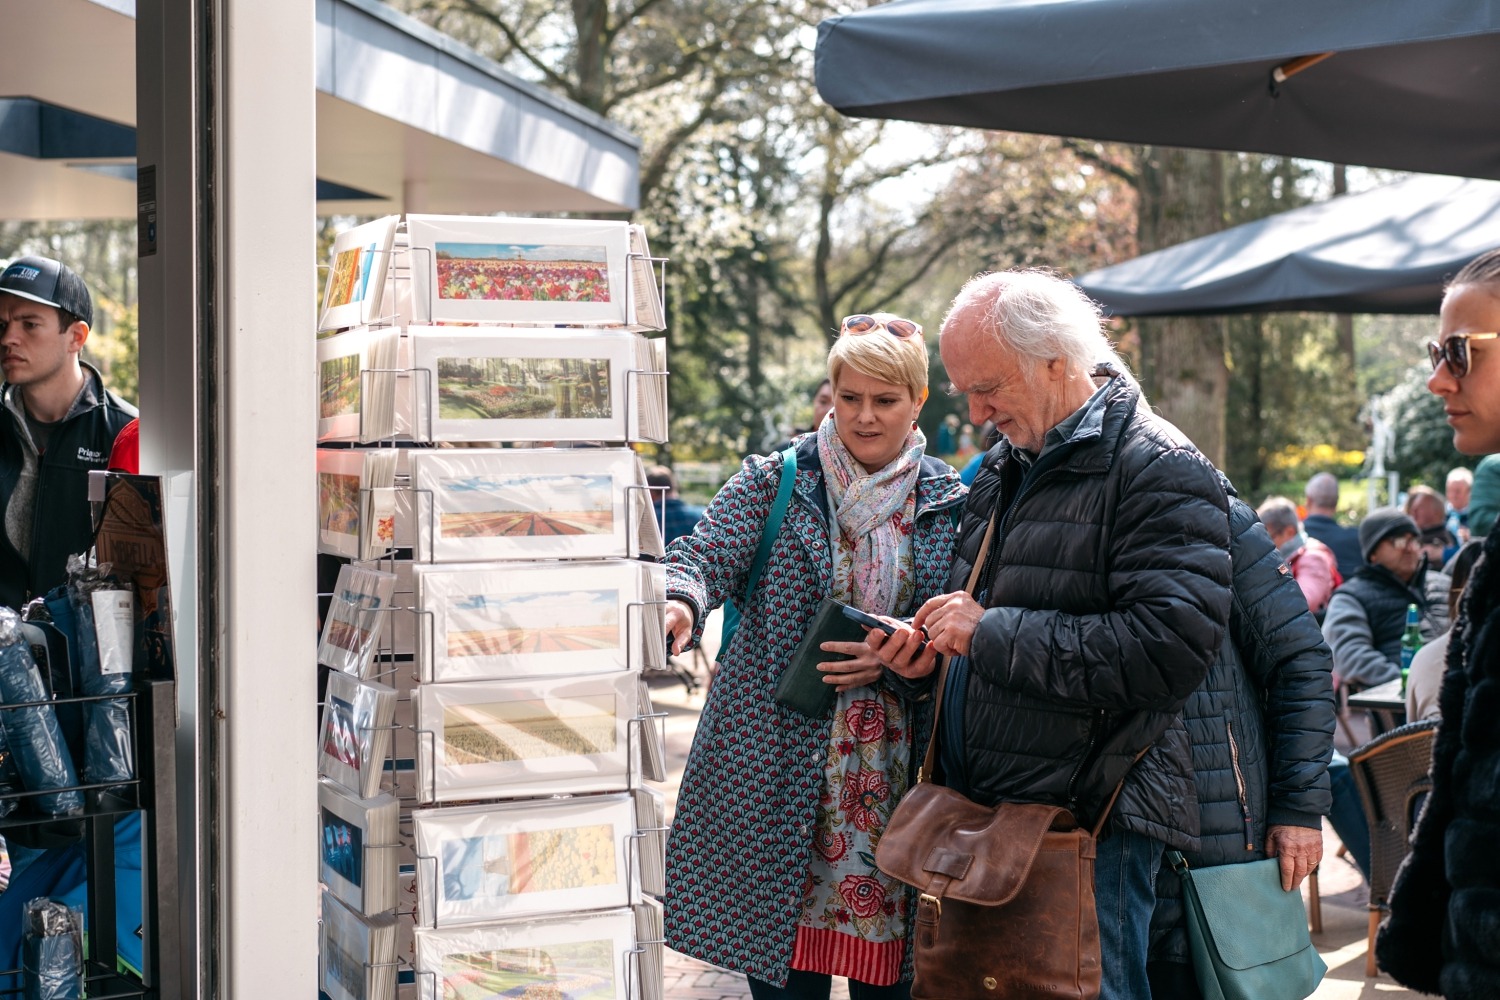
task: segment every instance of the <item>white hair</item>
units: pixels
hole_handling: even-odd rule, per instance
[[[1446,483],[1462,482],[1472,486],[1474,479],[1473,473],[1470,469],[1463,467],[1456,467],[1449,472],[1446,477]]]
[[[1257,514],[1268,532],[1275,536],[1289,529],[1296,532],[1300,527],[1296,506],[1289,498],[1273,496],[1266,499],[1258,509]]]
[[[948,333],[955,323],[970,323],[1021,358],[1042,364],[1061,359],[1073,375],[1088,375],[1097,363],[1109,361],[1125,372],[1125,364],[1112,347],[1103,330],[1100,309],[1078,286],[1041,269],[1021,269],[980,274],[969,280],[957,294],[944,321],[940,335]],[[1028,365],[1023,368],[1032,378],[1036,366]]]

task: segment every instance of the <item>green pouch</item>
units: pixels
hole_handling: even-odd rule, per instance
[[[1328,969],[1311,943],[1301,891],[1282,891],[1279,860],[1272,858],[1254,862],[1190,869],[1180,852],[1168,851],[1167,859],[1182,880],[1182,899],[1196,977],[1205,1000],[1301,1000],[1315,991]]]
[[[775,701],[814,719],[823,719],[835,704],[837,695],[836,686],[823,682],[824,674],[817,669],[817,664],[848,658],[821,650],[821,643],[830,641],[863,642],[866,634],[863,627],[843,615],[840,602],[825,597],[821,603],[804,636],[778,681],[775,692]]]

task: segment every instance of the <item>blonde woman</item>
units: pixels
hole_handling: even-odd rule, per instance
[[[669,547],[667,626],[677,653],[698,641],[706,614],[729,598],[745,611],[739,629],[721,660],[688,760],[668,847],[667,942],[678,951],[747,975],[755,1000],[827,1000],[833,975],[847,977],[852,1000],[904,1000],[909,994],[910,891],[875,868],[873,850],[896,803],[911,782],[926,730],[911,684],[887,673],[863,643],[826,643],[826,652],[851,656],[820,667],[839,694],[831,712],[813,720],[774,701],[775,684],[824,596],[881,616],[901,618],[944,589],[963,488],[954,469],[924,454],[925,439],[916,422],[927,395],[928,352],[919,324],[884,313],[846,317],[827,361],[834,408],[814,431],[794,439],[796,474],[793,495],[754,592],[745,594],[747,578],[776,497],[783,466],[781,456],[751,457],[710,503],[695,531]]]

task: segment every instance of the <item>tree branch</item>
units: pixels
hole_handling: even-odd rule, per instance
[[[523,42],[519,34],[497,13],[478,0],[458,0],[458,5],[470,15],[495,26],[501,33],[514,52],[540,72],[546,81],[563,92],[571,100],[582,103],[576,86],[551,68]]]
[[[611,108],[622,102],[684,79],[703,64],[705,53],[718,46],[716,44],[699,46],[683,53],[682,59],[673,67],[653,77],[612,93],[606,106]]]
[[[643,204],[647,201],[649,195],[660,185],[675,152],[700,129],[717,118],[717,101],[729,84],[729,76],[719,76],[714,79],[707,94],[700,100],[698,112],[693,118],[681,124],[664,137],[642,166],[640,184],[640,197]]]
[[[1141,179],[1139,175],[1103,156],[1095,149],[1075,139],[1062,138],[1062,145],[1076,156],[1086,161],[1134,187],[1138,186]]]

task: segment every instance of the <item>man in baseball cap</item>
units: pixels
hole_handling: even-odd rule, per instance
[[[55,259],[24,255],[0,271],[0,367],[5,379],[0,391],[0,504],[4,527],[0,534],[0,603],[15,607],[63,582],[66,557],[88,550],[93,538],[87,494],[87,471],[106,468],[117,433],[136,416],[136,409],[106,389],[99,372],[79,359],[93,322],[93,301],[86,284],[73,270]]]

